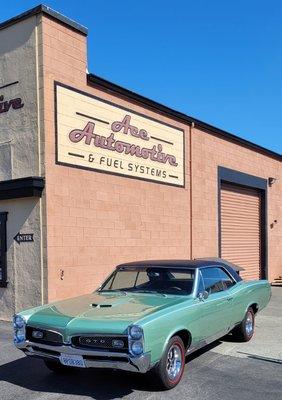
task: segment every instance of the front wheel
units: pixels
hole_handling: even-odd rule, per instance
[[[158,386],[163,389],[170,389],[174,387],[178,384],[182,377],[185,365],[185,348],[182,340],[179,336],[175,336],[170,339],[162,357],[160,361],[154,369],[153,371],[157,379]]]
[[[250,306],[247,311],[243,320],[240,325],[237,326],[232,332],[234,337],[239,340],[245,342],[249,341],[253,337],[255,324],[255,317],[253,309]]]

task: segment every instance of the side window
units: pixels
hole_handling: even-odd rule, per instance
[[[209,292],[210,293],[214,293],[226,290],[227,289],[235,283],[233,281],[225,271],[219,267],[208,267],[210,268],[205,268],[201,269],[204,285],[205,290]]]
[[[221,268],[217,268],[219,271],[219,275],[225,287],[228,288],[234,285],[235,283],[231,277]]]
[[[0,212],[0,287],[6,287],[7,285],[7,254],[6,256],[7,248],[6,229],[7,213],[5,212]]]

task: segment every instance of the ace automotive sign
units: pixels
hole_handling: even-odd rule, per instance
[[[56,162],[60,164],[142,179],[184,187],[184,131],[180,129],[144,115],[61,84],[55,82],[56,122]]]

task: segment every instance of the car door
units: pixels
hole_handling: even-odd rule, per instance
[[[229,288],[233,286],[235,283],[231,276],[222,268],[218,266],[208,267],[200,268],[199,273],[199,280],[198,295],[204,291],[208,292],[208,297],[206,298],[200,295],[199,302],[199,307],[200,317],[199,322],[202,334],[201,341],[208,343],[222,336],[228,332],[231,325],[232,313],[232,296],[229,291]]]

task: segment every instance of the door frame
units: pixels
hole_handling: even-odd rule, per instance
[[[256,176],[251,175],[221,166],[218,166],[218,253],[221,258],[221,240],[222,236],[221,229],[221,191],[222,183],[230,183],[238,186],[257,189],[260,192],[261,198],[260,219],[261,223],[261,255],[260,253],[261,261],[261,273],[262,279],[268,279],[268,240],[267,217],[267,193],[268,183],[267,179]]]

